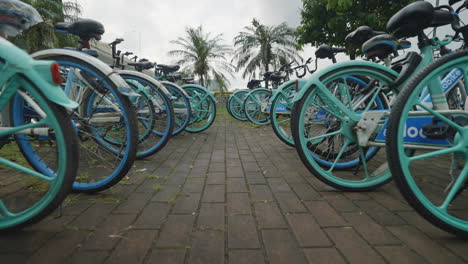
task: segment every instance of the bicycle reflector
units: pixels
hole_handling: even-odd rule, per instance
[[[60,71],[60,67],[58,63],[53,63],[50,68],[52,76],[52,79],[55,84],[60,85],[62,84],[62,76]]]

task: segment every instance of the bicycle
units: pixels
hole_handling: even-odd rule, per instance
[[[468,186],[467,177],[467,147],[466,142],[467,132],[467,107],[465,102],[459,102],[461,107],[455,107],[450,103],[450,99],[440,95],[446,93],[445,89],[455,83],[462,81],[466,87],[467,81],[468,50],[466,49],[468,42],[468,26],[461,26],[458,16],[452,16],[452,28],[455,32],[454,39],[461,35],[464,43],[463,49],[445,56],[422,69],[400,92],[393,107],[388,123],[388,134],[386,143],[389,166],[398,188],[408,203],[423,217],[431,223],[441,229],[465,239],[468,239],[468,219],[465,213],[468,196],[465,191]],[[404,129],[406,124],[412,124],[423,132],[426,138],[419,136],[413,141],[409,142],[402,131],[410,131]],[[464,1],[455,13],[459,13],[468,7],[468,2]],[[451,6],[444,6],[448,12],[454,12]],[[409,31],[401,31],[399,35],[408,35]],[[389,24],[394,27],[396,22],[391,20]],[[427,170],[427,164],[436,164]],[[450,5],[461,1],[450,1]],[[447,73],[451,73],[451,78],[447,78]],[[431,13],[428,7],[427,14]]]
[[[289,64],[282,66],[279,71],[275,72],[267,72],[263,74],[263,80],[253,80],[249,81],[248,86],[252,91],[247,94],[243,102],[242,107],[246,117],[249,121],[257,125],[266,125],[270,124],[270,112],[268,108],[269,101],[273,94],[272,90],[275,91],[283,80],[286,80],[288,76],[283,70],[288,67],[293,63],[289,63]],[[260,87],[262,81],[272,81],[272,89],[264,88]]]
[[[181,80],[187,83],[181,86],[188,95],[190,103],[190,109],[191,109],[189,122],[185,130],[192,133],[202,132],[207,129],[213,124],[216,117],[216,103],[217,101],[213,94],[206,88],[193,83],[193,78],[182,78],[176,72],[181,68],[177,65],[173,65],[155,64],[155,78],[161,81],[171,81],[175,82]]]
[[[76,174],[77,163],[79,159],[76,136],[66,110],[78,107],[77,103],[69,99],[60,88],[60,67],[54,61],[37,61],[16,46],[4,39],[8,35],[13,36],[42,20],[37,11],[27,4],[14,0],[2,1],[0,3],[0,66],[2,74],[0,80],[0,109],[1,113],[0,128],[0,162],[2,174],[2,184],[8,184],[17,187],[9,190],[5,188],[0,196],[0,233],[5,233],[17,230],[41,220],[48,215],[59,206],[71,190]],[[20,156],[26,152],[33,153],[37,165],[41,166],[42,170],[34,171],[30,163]],[[13,112],[13,101],[22,103],[21,113]],[[14,115],[20,115],[22,119],[15,119]],[[13,142],[22,147],[18,149]]]
[[[153,155],[160,150],[169,142],[174,130],[174,109],[171,101],[172,95],[164,85],[147,75],[140,72],[153,65],[149,62],[135,63],[129,62],[128,66],[134,66],[138,71],[125,70],[125,65],[122,63],[125,56],[132,54],[131,52],[126,52],[118,56],[122,52],[116,51],[116,46],[124,40],[122,39],[117,39],[110,43],[113,60],[112,66],[127,83],[140,96],[130,98],[133,105],[136,111],[139,125],[139,134],[137,159],[142,159]]]
[[[97,54],[96,50],[90,50],[90,39],[100,40],[105,28],[100,22],[88,19],[82,19],[72,23],[57,23],[55,27],[57,32],[79,36],[79,41],[76,48],[70,49],[53,49],[40,51],[31,55],[36,59],[45,60],[55,60],[62,67],[62,87],[69,97],[79,104],[79,108],[69,113],[79,138],[80,156],[81,156],[77,176],[73,185],[73,190],[77,192],[92,193],[104,190],[111,187],[120,181],[127,174],[136,158],[138,142],[138,126],[136,114],[130,101],[129,97],[139,97],[120,76],[107,65],[96,58]],[[26,155],[28,159],[34,158]]]
[[[349,191],[367,191],[372,190],[390,181],[391,175],[386,162],[386,157],[378,154],[381,147],[385,146],[385,132],[387,117],[390,113],[385,94],[398,93],[402,86],[426,65],[433,61],[433,51],[452,42],[450,37],[446,41],[435,39],[429,40],[419,27],[419,45],[423,57],[415,52],[409,52],[401,59],[394,62],[392,67],[401,69],[400,74],[383,65],[367,61],[354,61],[339,63],[314,74],[295,96],[292,117],[292,131],[297,150],[304,164],[319,180],[338,189]],[[395,40],[391,35],[372,32],[373,37],[363,44],[363,51],[371,58],[386,59],[400,49],[408,48],[407,42]],[[434,9],[428,2],[416,2],[405,10],[414,17],[420,17],[423,10]],[[445,17],[453,17],[449,12],[438,8],[434,15],[434,26],[449,24]],[[361,80],[366,80],[366,86],[360,85],[354,90],[347,79],[348,76],[359,76]],[[406,21],[412,16],[396,16],[397,23],[427,23],[426,28],[433,22],[427,19],[420,21]],[[323,122],[314,122],[315,115],[320,111],[326,112]],[[446,94],[461,85],[456,82],[447,87]],[[353,174],[349,175],[349,168],[353,168]],[[445,78],[452,78],[451,73]],[[348,171],[341,172],[344,168]]]

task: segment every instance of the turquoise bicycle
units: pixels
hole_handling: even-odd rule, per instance
[[[13,0],[0,0],[0,67],[2,73],[0,79],[0,109],[1,113],[0,130],[0,170],[1,176],[0,191],[0,233],[14,231],[41,220],[58,207],[70,191],[75,178],[79,158],[77,138],[67,113],[67,109],[75,109],[78,105],[67,97],[61,89],[60,67],[52,61],[35,61],[26,53],[2,37],[15,35],[34,24],[40,22],[41,18],[35,9],[21,2]],[[34,157],[36,165],[32,166],[22,155],[28,154]],[[14,104],[22,104],[20,112],[15,112],[13,108]],[[34,170],[34,166],[40,166],[41,170]]]

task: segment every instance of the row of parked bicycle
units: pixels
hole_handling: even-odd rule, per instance
[[[0,106],[1,116],[0,139],[0,187],[0,233],[18,229],[42,219],[58,207],[70,191],[89,193],[95,193],[112,187],[128,174],[135,160],[149,157],[164,147],[171,137],[184,131],[199,132],[211,127],[216,115],[216,101],[212,93],[177,74],[179,67],[157,64],[144,60],[130,62],[125,65],[123,58],[125,54],[117,50],[117,45],[124,40],[118,39],[110,44],[114,61],[113,65],[108,65],[96,58],[98,53],[90,48],[90,39],[100,40],[105,27],[97,21],[84,19],[71,23],[58,23],[55,27],[57,32],[76,35],[79,39],[76,48],[43,50],[30,55],[7,41],[6,37],[15,35],[42,20],[35,8],[17,0],[0,0]],[[181,86],[175,83],[179,80],[190,82]],[[132,66],[138,71],[124,70],[126,66]],[[156,76],[143,73],[153,69]]]
[[[417,1],[400,10],[387,23],[388,33],[375,31],[367,26],[361,26],[347,36],[346,41],[350,47],[360,47],[367,60],[354,60],[338,63],[314,73],[306,80],[290,80],[279,85],[287,73],[299,69],[308,70],[307,64],[294,67],[288,65],[279,72],[264,74],[265,79],[272,81],[276,89],[256,88],[261,81],[254,81],[248,84],[253,90],[242,90],[235,93],[228,100],[228,111],[236,118],[242,120],[248,119],[256,124],[271,124],[278,137],[287,144],[296,148],[302,161],[311,173],[324,183],[344,191],[371,191],[395,179],[399,189],[410,205],[422,216],[437,227],[464,238],[468,238],[468,192],[464,192],[468,186],[468,108],[467,104],[468,70],[468,28],[460,20],[459,13],[468,8],[468,1],[450,0],[448,5],[434,7],[429,2]],[[428,35],[423,30],[451,24],[452,32],[443,39]],[[333,58],[344,49],[321,46],[316,53],[317,58]],[[416,37],[419,51],[407,51],[398,56],[404,50],[410,48],[411,44],[406,38]],[[457,46],[454,50],[449,49],[448,45]],[[296,74],[301,77],[301,71]]]

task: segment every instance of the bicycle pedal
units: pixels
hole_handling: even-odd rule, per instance
[[[422,127],[422,131],[425,136],[430,139],[445,139],[448,137],[449,133],[449,125],[445,123],[439,123],[441,119],[435,118],[434,117],[431,124],[427,124]]]

